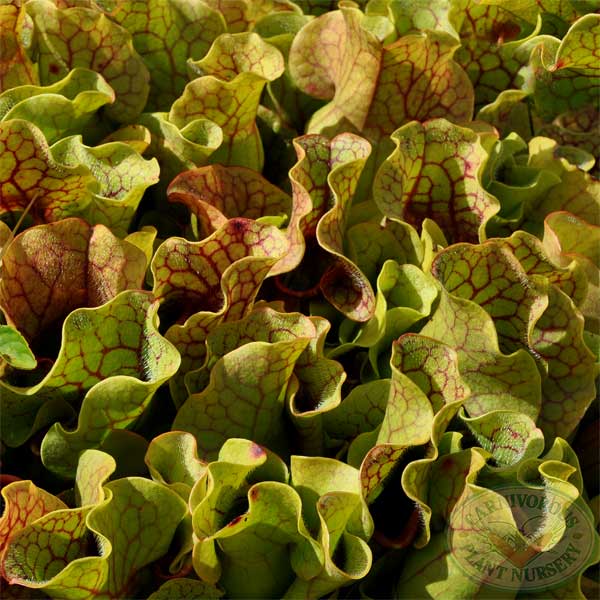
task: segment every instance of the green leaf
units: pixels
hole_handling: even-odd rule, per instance
[[[438,308],[431,319],[421,331],[422,335],[436,339],[452,347],[458,353],[460,374],[472,392],[464,403],[465,408],[470,416],[478,416],[494,410],[508,409],[523,413],[534,419],[538,417],[541,405],[541,392],[540,375],[534,360],[525,349],[520,349],[508,356],[500,352],[497,333],[491,318],[484,310],[473,302],[454,296],[442,291]]]
[[[386,219],[384,222],[363,221],[349,227],[346,232],[346,243],[348,256],[365,275],[372,285],[376,285],[378,277],[385,262],[389,260],[396,260],[401,266],[407,263],[419,266],[423,260],[423,247],[418,235],[413,227],[403,222]]]
[[[361,495],[359,475],[359,471],[338,461],[322,457],[309,458],[296,456],[291,458],[291,484],[298,492],[302,500],[303,514],[311,530],[318,532],[318,539],[324,550],[325,563],[321,572],[307,581],[299,577],[287,591],[287,597],[320,597],[365,576],[371,565],[371,551],[366,543],[373,533],[373,523],[367,507]],[[341,556],[339,550],[344,550]]]
[[[72,167],[59,164],[52,156],[48,145],[42,131],[28,121],[20,120],[0,121],[0,215],[17,211],[22,211],[36,198],[33,214],[36,221],[52,221],[79,214],[89,202],[90,197],[95,185],[95,178],[83,164]]]
[[[158,165],[155,160],[147,161],[128,145],[120,142],[114,142],[90,148],[82,144],[80,135],[64,138],[49,148],[42,133],[35,125],[20,119],[0,122],[0,147],[3,151],[0,160],[0,187],[2,194],[0,201],[0,214],[22,211],[33,201],[32,214],[36,222],[48,222],[79,215],[94,224],[99,223],[105,224],[119,234],[125,234],[143,194],[147,187],[158,181]]]
[[[198,458],[195,438],[189,433],[173,431],[163,434],[153,439],[149,445],[145,460],[153,479],[159,483],[169,486],[176,491],[185,489],[187,496],[198,479],[204,476],[206,469],[206,464]]]
[[[488,561],[490,571],[502,566],[513,575],[502,577],[501,582],[506,591],[515,593],[520,587],[533,591],[543,591],[544,581],[536,580],[526,583],[515,575],[515,571],[524,575],[524,567],[535,568],[535,560],[543,564],[556,553],[560,555],[568,549],[579,545],[577,540],[587,535],[586,543],[582,543],[578,554],[585,553],[568,572],[555,579],[555,583],[568,581],[572,577],[577,578],[591,562],[597,560],[599,540],[589,515],[589,509],[582,500],[576,487],[567,481],[574,468],[564,463],[547,460],[537,466],[537,475],[544,485],[542,489],[517,478],[517,485],[503,492],[502,488],[494,491],[479,487],[468,481],[464,495],[455,507],[450,518],[450,540],[453,556],[471,576],[479,566],[473,555]],[[537,496],[538,502],[544,501],[546,505],[555,507],[552,516],[545,519],[528,536],[522,533],[524,517],[530,519],[535,513],[526,509],[523,515],[513,515],[509,503],[511,489],[525,497],[529,495]],[[577,514],[577,531],[571,531],[567,524],[575,525],[568,515]],[[493,581],[478,577],[481,583]],[[488,510],[480,510],[487,502]],[[465,525],[469,529],[468,538],[465,529]]]
[[[423,124],[415,122],[406,125],[393,133],[391,137],[396,147],[394,151],[379,169],[373,186],[375,199],[382,213],[387,217],[406,221],[418,227],[426,217],[435,220],[449,241],[476,241],[485,237],[485,227],[487,222],[499,209],[498,201],[484,190],[478,179],[487,155],[477,135],[472,131],[455,125],[443,119],[436,119]]]
[[[119,478],[133,476],[147,476],[148,469],[144,463],[144,456],[147,451],[148,443],[146,439],[138,433],[127,429],[110,429],[98,447],[100,451],[113,457],[117,464],[114,479]],[[140,418],[141,423],[144,419],[145,415]],[[92,442],[91,446],[97,445]]]
[[[270,183],[259,173],[245,167],[225,166],[218,164],[187,171],[181,174],[173,180],[168,189],[169,201],[183,203],[197,217],[204,235],[210,235],[225,223],[229,219],[239,217],[256,220],[266,216],[284,214],[289,217],[292,206],[292,201],[289,195]]]
[[[300,498],[292,488],[282,483],[265,481],[257,483],[248,490],[248,511],[238,522],[230,522],[230,527],[221,529],[203,543],[216,541],[222,554],[230,559],[223,565],[223,571],[219,581],[231,597],[248,597],[282,596],[298,571],[306,577],[318,568],[321,557],[314,542],[302,524]],[[247,575],[249,568],[256,575],[250,580]]]
[[[499,6],[513,13],[519,17],[533,24],[537,21],[539,14],[550,14],[555,16],[566,22],[570,22],[576,19],[578,14],[577,5],[584,5],[585,0],[570,0],[568,3],[561,0],[482,0],[482,4]]]
[[[373,447],[366,452],[360,468],[363,493],[374,516],[377,529],[377,540],[386,547],[403,547],[411,543],[416,536],[415,544],[419,547],[426,545],[430,537],[430,522],[432,511],[428,503],[429,473],[438,453],[438,446],[443,434],[469,392],[458,372],[456,354],[449,348],[435,341],[420,336],[404,335],[394,344],[391,358],[392,376],[389,398],[382,423],[376,434]],[[405,501],[416,502],[416,512],[391,521],[389,517],[392,506],[401,506]],[[411,370],[411,361],[420,360],[424,373],[423,377],[415,377]],[[435,397],[436,413],[432,403]],[[369,439],[364,435],[365,446]],[[439,406],[440,397],[444,403]]]
[[[538,353],[547,371],[542,380],[542,411],[540,417],[540,426],[549,437],[554,435],[567,438],[575,429],[596,395],[595,381],[598,369],[594,354],[588,348],[583,338],[583,318],[568,297],[554,286],[549,286],[548,291],[548,307],[535,326],[531,340],[531,347]]]
[[[191,434],[177,431],[162,434],[154,438],[148,446],[144,459],[153,480],[169,488],[176,493],[189,505],[184,519],[179,526],[171,546],[167,576],[178,576],[190,571],[192,559],[191,554],[194,546],[191,507],[188,503],[193,486],[206,475],[206,463],[198,458],[196,440]]]
[[[436,223],[427,217],[422,223],[421,228],[421,244],[423,248],[422,269],[425,273],[430,273],[433,260],[438,251],[448,246],[448,243],[444,234]]]
[[[106,15],[95,9],[76,6],[71,8],[60,8],[48,0],[31,0],[26,3],[27,12],[34,20],[39,61],[39,70],[43,84],[53,83],[68,74],[71,69],[81,67],[99,72],[116,93],[116,100],[106,111],[108,116],[119,122],[130,122],[141,113],[147,101],[149,90],[149,72],[139,55],[135,52],[129,32],[109,19]]]
[[[402,446],[410,446],[424,444],[430,439],[433,414],[431,404],[420,388],[407,377],[399,372],[392,371],[392,383],[384,417],[377,438],[377,444],[387,443]]]
[[[282,228],[289,243],[289,249],[277,264],[272,267],[269,275],[276,275],[290,270],[300,262],[305,248],[304,240],[300,227],[300,221],[305,215],[306,211],[296,194],[293,201],[290,196],[269,182],[260,173],[244,167],[212,165],[180,173],[171,183],[168,189],[169,201],[182,203],[188,207],[198,220],[202,237],[211,234],[229,219],[239,217],[257,220],[264,224],[269,217],[281,217],[286,228]]]
[[[483,307],[493,319],[502,349],[513,351],[525,348],[538,361],[542,375],[542,401],[540,424],[546,435],[552,440],[554,436],[567,437],[573,431],[595,396],[595,373],[594,358],[583,340],[583,318],[569,297],[543,277],[527,274],[507,244],[501,240],[492,240],[476,247],[460,243],[443,251],[436,257],[432,271],[449,292]]]
[[[4,221],[0,221],[0,267],[1,265],[1,261],[5,251],[8,246],[14,238],[14,234],[13,232]]]
[[[313,115],[307,129],[309,133],[320,133],[330,136],[348,131],[365,136],[375,149],[367,170],[369,182],[374,171],[393,148],[385,139],[400,126],[414,119],[424,120],[441,117],[460,122],[470,120],[473,109],[473,91],[466,74],[451,58],[458,44],[455,38],[442,31],[430,31],[416,35],[406,35],[387,47],[362,27],[362,13],[355,8],[345,7],[340,10],[324,14],[303,27],[294,39],[289,57],[291,73],[300,89],[315,97],[330,101]],[[332,49],[328,42],[332,38],[340,41]],[[389,102],[394,102],[395,111],[388,111]]]
[[[399,265],[395,260],[387,260],[383,264],[377,279],[377,292],[374,316],[363,325],[358,326],[349,320],[342,322],[339,329],[341,345],[331,350],[328,355],[332,357],[345,353],[355,347],[369,348],[368,354],[372,371],[378,377],[386,377],[390,375],[389,361],[392,341],[428,316],[438,293],[434,279],[428,274],[424,274],[417,266],[410,264]]]
[[[536,205],[552,187],[560,183],[560,177],[551,171],[522,164],[526,158],[527,145],[518,135],[511,133],[506,138],[495,143],[491,148],[490,155],[481,178],[483,186],[500,201],[500,211],[493,217],[488,225],[488,231],[502,234],[506,231],[512,232],[520,225],[526,215],[531,212],[531,207]]]
[[[336,361],[324,357],[323,352],[325,341],[330,325],[325,319],[318,317],[309,317],[317,333],[311,339],[305,351],[298,359],[294,371],[298,383],[297,390],[292,389],[289,401],[288,410],[292,421],[298,433],[298,447],[305,453],[311,455],[323,454],[327,444],[324,421],[327,415],[340,405],[342,385],[346,377],[343,367]]]
[[[27,527],[11,540],[4,560],[8,581],[29,587],[41,588],[54,597],[67,599],[95,596],[121,596],[134,595],[139,584],[137,576],[139,571],[166,553],[173,534],[185,511],[185,504],[176,494],[158,484],[142,478],[132,477],[109,483],[104,487],[106,499],[94,507],[56,511],[43,517]],[[92,532],[96,534],[101,551],[100,556],[86,555],[87,536]]]
[[[587,289],[582,294],[580,285],[576,291],[559,286],[577,305],[586,319],[586,328],[593,329],[598,320],[600,304],[600,286],[598,246],[600,239],[600,228],[596,225],[592,225],[570,213],[561,211],[552,213],[545,219],[543,244],[546,251],[556,262],[569,268],[574,260],[579,268],[583,270],[587,279]],[[575,266],[574,272],[578,271]]]
[[[218,38],[204,57],[196,61],[188,59],[188,66],[191,74],[201,76],[210,75],[225,81],[233,81],[240,73],[252,73],[268,80],[273,80],[280,76],[283,68],[283,58],[278,50],[253,33],[241,33],[239,34],[223,34]]]
[[[4,505],[4,510],[0,522],[0,555],[4,552],[11,538],[32,523],[46,514],[66,508],[65,504],[55,496],[38,487],[32,481],[15,481],[2,488],[2,494]]]
[[[150,92],[146,109],[153,111],[168,110],[173,101],[181,94],[187,82],[187,69],[186,62],[189,58],[198,60],[206,54],[214,40],[227,29],[222,15],[200,0],[182,1],[160,0],[151,4],[137,0],[128,0],[124,2],[117,2],[109,14],[110,18],[131,33],[134,48],[140,55],[150,74]]]
[[[466,400],[471,392],[461,376],[457,352],[451,347],[443,343],[419,334],[408,333],[399,337],[393,344],[393,352],[392,365],[416,384],[424,392],[431,403],[435,413],[439,412],[444,405]]]
[[[600,75],[600,66],[597,59],[597,50],[600,45],[600,16],[596,14],[589,14],[578,19],[572,26],[562,40],[558,50],[552,70],[563,69],[573,69],[594,76]]]
[[[198,77],[188,84],[180,98],[172,104],[168,118],[169,122],[181,129],[199,118],[210,119],[223,130],[223,142],[210,160],[227,165],[239,165],[261,171],[264,161],[262,144],[255,121],[261,93],[266,83],[280,76],[284,69],[283,58],[277,49],[263,41],[258,35],[251,33],[223,34],[214,43],[209,52],[202,60],[188,63],[190,71]]]
[[[350,217],[351,204],[358,181],[371,148],[365,140],[352,134],[342,134],[330,140],[321,135],[308,135],[295,139],[298,161],[289,173],[293,186],[293,201],[302,220],[299,225],[307,241],[315,236],[322,255],[318,286],[329,303],[349,318],[356,321],[365,321],[371,317],[374,307],[374,296],[370,283],[356,265],[346,257],[344,247],[344,236],[347,222]]]
[[[450,22],[448,16],[450,4],[447,0],[436,0],[432,2],[426,2],[422,0],[416,0],[410,3],[406,3],[401,0],[370,0],[365,9],[366,15],[375,15],[388,16],[394,24],[395,30],[398,37],[411,33],[417,33],[421,31],[433,30],[444,31],[456,37],[456,32]]]
[[[135,589],[135,574],[145,566],[150,564],[166,553],[176,528],[185,513],[185,503],[173,492],[155,483],[141,478],[132,477],[109,483],[105,488],[113,494],[111,500],[91,513],[88,519],[88,526],[106,539],[105,559],[108,564],[108,571],[111,577],[105,584],[108,593],[115,595],[123,595],[132,594]]]
[[[462,415],[463,420],[482,448],[490,453],[497,466],[512,466],[530,457],[535,458],[540,455],[544,447],[544,440],[542,432],[529,417],[522,413],[498,410],[470,419]]]
[[[31,505],[31,518],[23,518],[13,540],[8,534],[6,551],[3,557],[3,569],[8,580],[12,578],[21,583],[20,579],[26,576],[25,587],[44,588],[48,579],[53,579],[48,587],[60,589],[64,581],[60,572],[64,567],[77,577],[77,569],[69,565],[69,561],[84,555],[87,544],[85,520],[91,509],[105,500],[105,493],[102,486],[114,470],[115,464],[112,458],[101,452],[87,451],[81,458],[78,468],[76,484],[76,497],[79,508],[67,509],[66,505],[57,498],[27,482],[19,482],[7,488],[7,510],[4,517],[11,518],[20,507],[13,505],[13,488],[19,495],[14,497],[22,505]],[[76,583],[96,585],[98,579],[98,572],[92,572]],[[78,597],[77,592],[73,593],[67,584],[66,597]],[[20,560],[18,556],[26,554],[30,562]],[[39,503],[43,500],[45,507],[42,511]]]
[[[435,534],[426,548],[412,551],[403,566],[402,573],[397,577],[393,592],[396,597],[426,597],[436,599],[458,600],[466,595],[472,597],[488,598],[492,600],[509,600],[515,597],[513,592],[487,588],[476,579],[465,573],[463,568],[455,559],[452,552],[448,549],[446,537],[444,533]]]
[[[297,135],[303,132],[310,115],[322,106],[322,101],[313,98],[299,89],[291,73],[289,62],[289,54],[293,40],[298,31],[312,19],[307,15],[300,15],[293,12],[275,12],[265,16],[256,25],[254,31],[271,44],[277,47],[284,57],[286,62],[286,69],[280,78],[267,84],[266,93],[262,104],[272,111],[276,118],[277,126],[273,128],[276,134],[283,134]]]
[[[600,179],[598,121],[600,18],[594,0],[155,0],[0,0],[0,505],[0,596],[11,598],[372,598],[582,598],[596,596],[600,545],[594,435],[600,338]],[[571,538],[581,562],[565,553]],[[554,583],[537,588],[531,574]]]
[[[369,357],[373,371],[387,377],[390,373],[388,365],[391,345],[394,340],[417,324],[430,314],[433,305],[438,295],[438,290],[433,279],[429,274],[425,274],[417,267],[413,265],[399,265],[394,261],[387,261],[383,266],[377,281],[377,300],[376,317],[379,316],[383,326],[379,338],[369,347]]]
[[[442,531],[450,521],[450,517],[457,503],[461,500],[468,482],[473,482],[485,467],[490,457],[488,452],[477,447],[462,450],[462,434],[457,434],[460,438],[456,448],[446,447],[431,466],[430,482],[431,481],[428,498],[432,513],[431,525],[434,531]]]
[[[339,406],[341,398],[341,387],[345,377],[341,364],[323,357],[323,344],[329,325],[325,320],[318,317],[307,318],[294,313],[282,314],[265,307],[256,309],[245,319],[219,325],[207,339],[208,356],[205,366],[193,374],[207,381],[209,371],[217,359],[226,355],[240,345],[251,342],[264,341],[271,343],[299,338],[308,338],[308,344],[297,360],[286,393],[286,407],[297,432],[294,444],[308,454],[318,454],[324,451],[325,437],[323,421],[329,412]]]
[[[156,228],[152,226],[145,226],[126,236],[123,240],[135,246],[143,252],[146,258],[146,263],[148,267],[151,263],[152,257],[154,253],[154,245],[157,234]]]
[[[157,387],[176,372],[179,358],[172,346],[157,332],[153,320],[156,307],[152,305],[150,293],[131,291],[119,295],[112,301],[98,308],[75,310],[65,319],[60,352],[48,374],[38,383],[29,387],[18,387],[2,381],[2,436],[5,443],[12,446],[19,446],[35,431],[62,418],[68,401],[75,402],[83,400],[78,429],[73,432],[65,432],[59,424],[52,429],[46,442],[45,460],[52,469],[68,474],[74,474],[78,451],[90,447],[98,447],[112,430],[127,427],[141,414]],[[51,448],[51,440],[57,443]]]
[[[260,597],[271,596],[282,597],[297,575],[305,579],[313,578],[320,570],[324,561],[322,549],[310,536],[303,522],[301,500],[297,492],[285,483],[287,476],[277,465],[278,459],[255,444],[245,440],[229,439],[221,450],[218,459],[207,466],[206,480],[199,481],[192,493],[194,532],[198,540],[194,549],[194,568],[203,581],[219,583],[230,597]],[[255,576],[248,579],[249,568]]]
[[[495,598],[502,597],[512,598],[520,586],[529,594],[540,581],[536,579],[525,584],[522,567],[536,568],[533,559],[545,564],[550,556],[560,555],[570,543],[586,536],[585,555],[571,572],[582,572],[597,553],[597,535],[590,526],[588,509],[579,498],[578,487],[567,481],[575,471],[568,456],[566,443],[561,440],[543,458],[526,460],[520,470],[492,469],[485,467],[486,452],[477,448],[447,454],[438,459],[433,468],[435,485],[430,494],[439,533],[434,536],[426,548],[411,552],[404,563],[402,573],[397,579],[396,593],[402,595],[459,598],[466,591],[471,596]],[[524,522],[538,513],[529,509],[520,509],[521,503],[530,495],[535,496],[536,504],[555,507],[551,517],[544,518],[536,528],[529,530]],[[577,515],[578,531],[569,533],[565,525],[574,508]],[[571,583],[564,584],[566,589],[578,588],[578,575]],[[494,473],[502,478],[494,480]],[[522,538],[524,531],[531,532]],[[516,509],[511,511],[509,503]]]
[[[106,453],[95,450],[85,450],[81,455],[78,462],[75,480],[75,494],[77,505],[83,507],[90,505],[96,505],[100,503],[104,500],[105,494],[102,486],[106,481],[114,472],[116,468],[116,464],[113,458]]]
[[[112,430],[123,429],[132,424],[144,411],[157,389],[178,370],[180,358],[174,347],[158,333],[156,313],[158,309],[149,292],[131,291],[120,294],[108,303],[95,309],[80,309],[71,313],[67,320],[77,328],[82,340],[79,352],[67,365],[71,372],[83,374],[88,385],[93,384],[83,399],[76,429],[68,431],[57,423],[46,434],[41,446],[42,459],[46,467],[65,476],[74,472],[79,450],[100,446]],[[91,371],[95,371],[98,382],[94,384]]]
[[[555,185],[533,205],[522,226],[522,228],[542,238],[543,233],[543,222],[546,216],[552,212],[567,210],[576,216],[594,225],[600,225],[599,213],[600,205],[600,182],[565,159],[560,157],[558,144],[552,139],[539,137],[531,140],[530,145],[528,164],[533,167],[550,171],[560,178],[560,183]]]
[[[316,227],[316,237],[320,246],[333,257],[333,262],[321,279],[320,286],[325,297],[332,305],[353,320],[363,321],[371,316],[373,309],[373,295],[368,281],[353,263],[344,257],[343,236],[350,203],[366,160],[372,148],[364,139],[348,134],[343,134],[332,139],[330,143],[330,170],[327,176],[327,183],[330,189],[332,206],[319,220]]]
[[[574,24],[567,33],[562,43],[553,36],[541,36],[533,40],[535,44],[531,55],[529,69],[532,74],[532,80],[527,82],[526,89],[532,92],[536,110],[540,118],[546,122],[563,113],[584,108],[589,105],[594,105],[600,85],[600,75],[595,67],[594,47],[581,46],[573,59],[570,53],[573,47],[573,40],[586,40],[594,44],[597,15],[587,15]]]
[[[541,19],[533,29],[529,24],[502,7],[469,0],[452,0],[449,18],[450,22],[456,30],[461,41],[461,48],[455,53],[455,61],[465,69],[475,89],[475,104],[480,106],[494,101],[500,92],[520,87],[519,71],[527,62],[528,58],[527,53],[521,53],[517,51],[522,44],[537,35],[541,26]]]
[[[313,453],[321,451],[323,440],[320,418],[322,413],[332,409],[339,404],[343,371],[337,362],[322,358],[323,336],[327,329],[323,329],[324,320],[305,317],[297,313],[278,313],[268,308],[258,308],[242,320],[221,324],[207,337],[207,358],[204,368],[209,383],[201,392],[191,395],[178,412],[173,425],[174,429],[189,431],[196,436],[201,455],[212,459],[227,437],[246,437],[279,452],[288,453],[288,445],[281,429],[283,416],[287,404],[305,446]],[[252,373],[245,366],[250,359],[255,366]]]
[[[437,482],[431,475],[439,455],[443,435],[460,408],[468,397],[470,392],[459,372],[458,356],[451,348],[440,342],[416,334],[404,334],[393,344],[392,365],[417,385],[429,400],[435,413],[431,425],[431,437],[426,457],[408,463],[402,475],[401,481],[402,487],[408,498],[416,502],[420,524],[419,530],[416,535],[415,544],[417,548],[425,546],[430,540],[433,505],[430,490]]]
[[[353,387],[340,405],[324,415],[324,426],[329,436],[333,439],[351,441],[360,434],[370,432],[376,429],[383,419],[389,395],[390,385],[390,379],[376,380]]]
[[[528,107],[524,100],[529,94],[522,90],[504,90],[499,93],[493,101],[481,107],[475,119],[489,123],[495,127],[499,132],[501,137],[507,137],[512,131],[524,139],[528,139],[532,133],[529,121],[529,116]]]
[[[194,579],[180,578],[169,580],[162,584],[160,588],[149,596],[147,600],[185,600],[208,599],[216,599],[220,598],[224,595],[223,591],[216,587]]]
[[[107,143],[115,141],[126,143],[139,153],[143,154],[149,146],[151,141],[150,131],[142,125],[138,124],[131,125],[124,125],[104,137],[101,143]]]
[[[88,126],[100,108],[115,101],[115,93],[102,76],[88,69],[75,68],[59,81],[45,86],[25,85],[8,89],[0,95],[0,120],[23,119],[35,124],[44,134],[48,143],[52,144],[62,138],[82,131]]]
[[[541,275],[572,299],[576,306],[580,307],[589,295],[589,279],[586,275],[587,270],[584,265],[579,264],[568,251],[563,257],[559,250],[552,243],[550,230],[543,244],[537,238],[523,231],[517,231],[509,238],[503,238],[502,243],[506,244],[517,259],[528,276]],[[551,223],[560,221],[568,216],[564,213],[553,213],[558,218],[555,222],[552,218],[547,219],[547,227],[551,229]],[[593,238],[593,234],[591,230],[585,232],[584,237],[591,233]],[[569,218],[569,224],[573,224],[573,220]],[[594,241],[589,246],[594,248]],[[588,242],[588,237],[584,243]]]
[[[274,13],[288,13],[297,14],[301,12],[296,4],[288,0],[205,0],[205,3],[222,13],[227,24],[228,32],[235,33],[251,30],[258,21],[268,15]]]
[[[1,26],[0,45],[3,49],[2,56],[0,60],[0,90],[4,91],[14,87],[38,83],[38,76],[37,69],[27,54],[27,47],[24,42],[23,35],[27,17],[24,4],[4,3],[0,7],[0,20]]]
[[[591,172],[597,176],[600,167],[595,159],[600,153],[600,143],[594,133],[600,120],[600,112],[595,106],[591,105],[580,110],[567,112],[556,117],[552,123],[544,125],[539,131],[540,135],[552,138],[560,144],[558,150],[569,150],[565,146],[572,147],[586,151],[590,154],[585,165],[578,165],[582,169],[587,170],[591,168]]]
[[[263,280],[287,249],[287,242],[283,234],[274,227],[239,218],[229,220],[213,234],[201,242],[192,243],[179,238],[171,238],[163,243],[156,252],[151,266],[154,283],[153,294],[166,310],[169,306],[175,306],[173,321],[165,336],[176,346],[182,357],[180,375],[171,381],[171,391],[179,405],[188,396],[183,385],[182,377],[191,370],[200,367],[205,354],[204,343],[209,332],[222,321],[239,319],[249,312]]]
[[[498,335],[501,349],[507,352],[513,352],[523,346],[522,340],[527,338],[531,331],[531,327],[541,316],[547,305],[543,283],[535,278],[529,279],[517,259],[503,239],[495,239],[480,245],[457,244],[441,251],[434,260],[431,273],[440,281],[447,291],[461,298],[472,301],[484,308],[493,319]]]
[[[79,219],[64,219],[56,223],[30,228],[16,237],[6,250],[2,263],[2,277],[0,281],[0,306],[9,321],[31,342],[53,327],[60,326],[60,321],[75,309],[84,306],[94,307],[103,304],[123,290],[141,288],[146,267],[146,261],[143,253],[130,243],[120,240],[102,225],[91,226]]]
[[[81,216],[91,223],[101,223],[122,235],[126,233],[144,193],[148,187],[157,182],[159,177],[159,167],[156,160],[146,160],[129,145],[121,142],[112,142],[91,148],[82,144],[80,135],[61,140],[51,147],[52,155],[57,162],[68,167],[86,166],[94,176],[96,184],[91,201],[81,213]]]
[[[37,361],[28,344],[26,339],[13,327],[6,325],[0,325],[0,358],[9,365],[17,369],[31,370],[37,366]]]
[[[143,113],[137,120],[151,132],[151,139],[147,154],[157,158],[161,166],[161,187],[165,188],[176,175],[183,171],[207,164],[209,157],[223,143],[223,131],[217,124],[210,120],[202,118],[195,119],[181,127],[177,126],[169,120],[169,113]]]

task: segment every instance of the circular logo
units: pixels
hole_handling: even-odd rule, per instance
[[[595,530],[589,511],[580,498],[575,500],[555,490],[520,487],[505,487],[492,490],[479,489],[457,504],[452,513],[449,526],[449,545],[451,553],[465,573],[486,585],[507,590],[548,590],[582,570],[587,564],[593,551]]]

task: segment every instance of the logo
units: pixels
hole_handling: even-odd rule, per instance
[[[520,487],[506,487],[493,490],[483,490],[474,492],[456,506],[450,519],[449,536],[450,551],[465,573],[486,585],[507,590],[541,591],[550,589],[579,572],[588,564],[594,547],[595,528],[589,512],[581,499],[575,500],[555,490]]]

